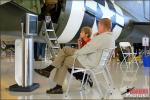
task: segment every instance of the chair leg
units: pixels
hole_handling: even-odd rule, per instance
[[[103,74],[105,79],[108,86],[110,85],[108,84],[110,84],[106,73],[104,69]]]
[[[139,65],[134,55],[134,59],[137,66],[137,68],[136,73],[138,71],[139,67]]]
[[[110,81],[109,85],[111,85],[112,89],[114,87],[114,83],[111,76],[109,69],[106,67],[106,72],[108,75],[108,77]]]
[[[68,91],[69,93],[70,86],[73,76],[73,71],[70,76],[69,81],[66,92],[65,96],[67,97],[68,95]]]
[[[101,89],[100,88],[99,84],[93,71],[91,71],[92,74],[95,81],[97,87],[100,95],[103,97],[103,94]]]
[[[135,63],[137,67],[137,70],[136,68],[135,72],[137,72],[139,68],[139,65],[134,55],[133,54],[133,59],[132,57],[131,63],[135,64],[133,63]],[[132,71],[134,72],[134,70]]]
[[[103,75],[108,87],[108,90],[106,87],[105,97],[106,99],[107,94],[111,91],[109,90],[113,90],[112,89],[110,85],[110,82],[108,78],[108,76],[106,72],[106,68],[103,72]]]
[[[123,71],[121,66],[122,66],[121,62],[119,66],[121,71],[122,73]]]
[[[127,67],[126,71],[129,70],[129,66],[125,57],[125,63]]]
[[[106,67],[106,71],[105,74],[106,72],[109,80],[109,85],[108,83],[109,87],[110,90],[108,90],[110,93],[111,95],[115,89],[113,80],[112,79],[109,69]]]
[[[88,79],[89,81],[90,74],[87,74],[87,78],[85,84],[88,85]]]
[[[126,62],[124,57],[122,61],[120,64],[120,68],[123,73],[123,70],[121,66],[122,66],[123,62],[127,63]]]
[[[83,76],[81,85],[80,90],[81,91],[82,91],[83,85],[85,78],[86,71],[84,71],[84,75]]]

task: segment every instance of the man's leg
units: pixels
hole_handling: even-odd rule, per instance
[[[69,67],[72,67],[74,60],[75,59],[71,56],[70,56],[66,58],[65,59],[63,65],[61,67],[57,68],[54,78],[54,83],[55,81],[57,85],[52,89],[47,90],[47,93],[54,94],[56,94],[62,92],[62,86],[64,81],[66,77],[67,72]],[[80,64],[78,60],[76,60],[75,65],[75,67],[82,67],[82,65]]]
[[[36,73],[37,72],[39,74],[48,78],[50,76],[50,72],[56,67],[57,68],[61,67],[64,62],[65,58],[69,56],[72,56],[77,49],[71,48],[64,48],[62,49],[61,49],[56,57],[52,63],[52,64],[47,67],[43,69],[34,69]]]
[[[77,49],[73,48],[68,48],[70,47],[66,48],[68,47],[61,49],[58,54],[54,60],[51,65],[52,65],[58,68],[59,67],[61,67],[64,62],[64,60],[67,58],[65,57],[72,56],[73,56],[75,52]]]
[[[58,68],[55,75],[54,80],[57,84],[62,85],[65,79],[68,69],[69,68],[71,68],[73,64],[74,58],[71,56],[70,56],[66,58],[62,67]],[[75,63],[75,67],[82,67],[82,66],[78,60],[76,60]]]

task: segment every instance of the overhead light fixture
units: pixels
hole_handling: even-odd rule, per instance
[[[116,0],[112,0],[112,3],[116,2],[114,1]]]
[[[137,3],[140,4],[143,2],[140,0],[138,0]]]

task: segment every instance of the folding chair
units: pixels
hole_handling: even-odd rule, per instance
[[[123,59],[121,63],[120,64],[120,68],[123,73],[122,66],[124,61],[126,66],[126,71],[129,69],[130,65],[130,64],[135,63],[137,67],[137,70],[134,72],[137,72],[139,68],[138,62],[137,61],[135,57],[136,53],[135,54],[132,48],[130,43],[128,42],[120,42],[119,44],[123,57]],[[131,58],[132,59],[128,60],[129,56]]]
[[[66,96],[68,96],[68,91],[69,93],[70,86],[72,79],[74,73],[80,72],[84,72],[84,77],[83,75],[82,83],[80,89],[81,91],[83,87],[83,81],[85,77],[85,74],[88,73],[88,74],[90,73],[93,77],[95,81],[96,85],[100,95],[103,97],[103,94],[98,82],[97,77],[96,79],[96,75],[102,74],[104,75],[104,79],[105,79],[108,86],[109,86],[109,90],[112,90],[114,85],[112,79],[112,78],[109,71],[107,66],[113,54],[114,50],[114,48],[108,48],[110,49],[97,50],[97,52],[102,51],[102,54],[100,55],[100,59],[99,63],[97,67],[89,68],[84,67],[86,68],[75,68],[74,64],[73,62],[72,70],[71,75],[70,77],[68,86],[66,92]],[[74,59],[74,63],[75,62],[75,61],[77,57]],[[77,69],[79,70],[74,70]]]

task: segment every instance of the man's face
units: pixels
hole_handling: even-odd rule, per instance
[[[104,25],[103,24],[99,22],[98,25],[98,33],[102,33],[106,30],[104,30]]]

